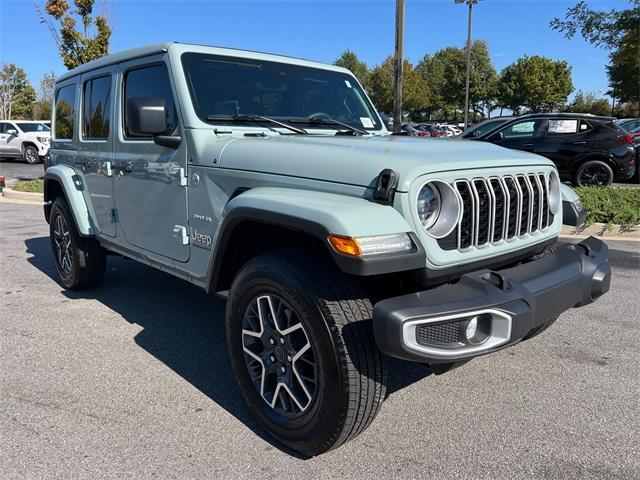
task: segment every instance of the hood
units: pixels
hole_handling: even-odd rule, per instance
[[[380,171],[387,168],[395,171],[399,178],[397,191],[406,192],[414,180],[421,175],[477,168],[496,168],[519,165],[554,165],[544,157],[524,152],[508,149],[484,142],[464,140],[425,139],[400,136],[305,136],[276,135],[265,137],[238,137],[227,140],[219,155],[220,167],[308,178],[372,188]]]

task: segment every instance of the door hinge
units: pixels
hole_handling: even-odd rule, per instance
[[[188,183],[186,173],[186,169],[180,167],[179,172],[180,185],[186,187]]]
[[[174,236],[181,245],[188,245],[189,243],[189,238],[186,227],[178,225],[175,225],[173,229],[173,234]]]
[[[108,208],[106,212],[106,215],[110,222],[111,223],[116,223],[117,221],[117,210],[114,208]]]

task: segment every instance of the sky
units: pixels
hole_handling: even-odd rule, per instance
[[[96,0],[96,11],[108,13],[112,26],[111,53],[147,44],[169,41],[205,44],[269,52],[331,63],[346,49],[352,50],[371,67],[380,63],[394,50],[395,0],[297,0],[293,1],[257,0]],[[579,37],[569,40],[549,28],[549,23],[554,17],[561,16],[578,0],[482,0],[473,8],[473,39],[486,39],[495,66],[498,71],[522,56],[538,54],[560,60],[567,60],[572,67],[575,89],[603,94],[608,90],[605,69],[608,61],[606,52],[589,44]],[[43,75],[52,70],[59,74],[65,71],[47,26],[39,23],[34,4],[43,4],[45,0],[0,0],[0,63],[14,63],[23,68],[36,88]],[[454,0],[406,0],[405,57],[415,64],[426,54],[450,45],[463,47],[466,40],[467,6],[454,4]],[[626,7],[624,0],[588,0],[589,6],[601,10]]]

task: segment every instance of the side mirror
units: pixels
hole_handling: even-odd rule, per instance
[[[127,125],[130,135],[146,136],[165,135],[167,128],[167,124],[165,102],[163,98],[137,97],[129,99],[126,106],[127,121]]]
[[[502,132],[498,132],[491,135],[488,140],[493,143],[497,144],[501,143],[504,139],[504,136]]]
[[[12,136],[16,136],[18,135],[18,131],[15,129],[9,129],[5,132],[9,135]]]

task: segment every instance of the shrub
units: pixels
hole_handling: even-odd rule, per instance
[[[596,223],[604,223],[609,225],[618,224],[626,228],[633,227],[640,224],[640,188],[626,187],[619,188],[611,187],[580,187],[574,189],[579,196],[583,206],[587,213],[587,226]]]

